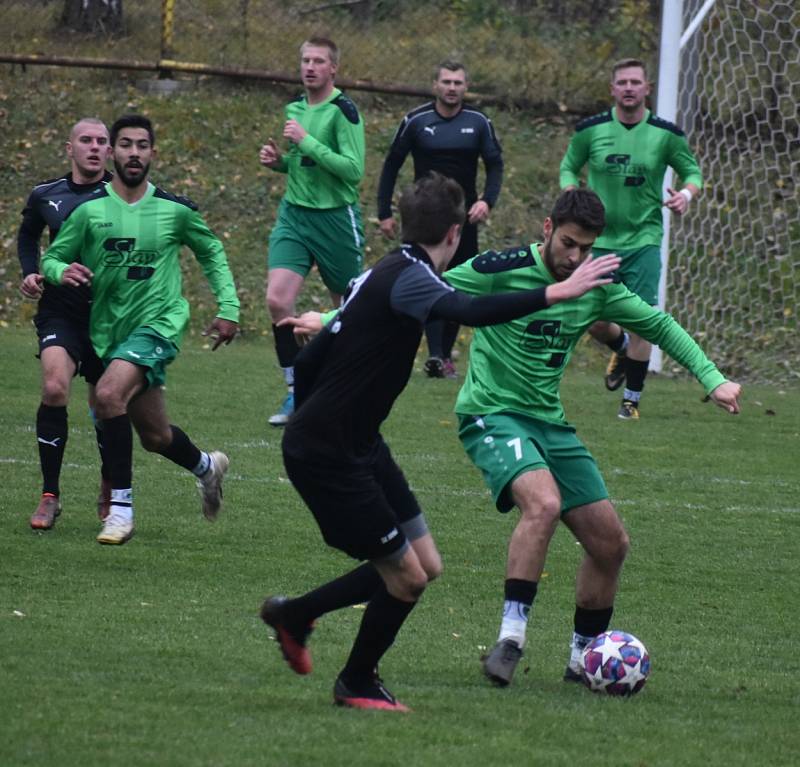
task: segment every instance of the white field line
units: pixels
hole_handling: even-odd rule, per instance
[[[769,507],[746,505],[713,506],[706,504],[683,503],[678,504],[659,498],[649,500],[645,503],[631,500],[611,498],[614,504],[622,509],[646,508],[652,510],[669,512],[694,511],[720,512],[750,514],[800,514],[800,507],[793,506],[779,507]],[[435,493],[437,497],[462,498],[483,498],[489,502],[489,491],[479,486],[472,488],[456,488],[441,486],[435,489],[417,488],[411,488],[420,496]],[[247,475],[228,473],[225,481],[270,485],[289,485],[289,480],[284,476]],[[38,460],[23,459],[0,456],[0,465],[14,465],[39,468]],[[98,466],[66,462],[63,467],[93,473],[97,471]],[[759,482],[713,477],[706,481],[728,484],[759,484]],[[773,485],[789,486],[793,483],[764,480],[760,483],[769,482]],[[176,477],[187,477],[187,472],[176,470],[171,474]],[[652,471],[646,474],[652,478]]]

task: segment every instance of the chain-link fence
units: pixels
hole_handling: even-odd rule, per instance
[[[795,0],[735,0],[717,3],[682,53],[678,120],[687,131],[706,178],[706,191],[673,233],[667,308],[696,336],[723,367],[749,379],[779,380],[800,378],[799,310],[800,304],[800,211],[797,182],[800,172],[800,9]],[[686,24],[702,4],[700,0],[686,2]]]
[[[462,60],[470,72],[474,91],[492,100],[543,111],[590,112],[607,97],[605,81],[609,62],[624,55],[650,56],[657,48],[657,0],[575,0],[569,4],[550,0],[352,0],[121,0],[6,0],[2,8],[10,34],[2,36],[2,53],[19,55],[99,57],[120,61],[157,62],[165,59],[217,68],[242,69],[294,75],[297,69],[299,43],[312,33],[332,37],[343,50],[339,78],[353,88],[360,84],[428,90],[434,64],[445,57]]]

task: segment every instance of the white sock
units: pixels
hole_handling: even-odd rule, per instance
[[[641,391],[635,391],[625,388],[623,395],[623,399],[636,403],[639,403],[642,393]]]
[[[201,456],[197,465],[192,469],[192,473],[199,478],[206,474],[212,465],[212,460],[209,454],[205,451],[201,451]]]
[[[285,382],[290,389],[293,390],[294,382],[294,366],[282,368],[283,373]]]
[[[531,606],[518,601],[510,600],[505,600],[501,625],[498,641],[506,639],[512,639],[521,649],[524,645],[526,636],[526,628],[531,608]]]
[[[132,488],[125,489],[111,489],[111,502],[109,516],[114,516],[123,519],[128,522],[132,522],[133,518],[132,497]]]
[[[595,637],[581,635],[577,633],[573,633],[573,637],[571,643],[571,653],[569,665],[575,670],[579,669],[580,659],[585,647],[593,641]]]

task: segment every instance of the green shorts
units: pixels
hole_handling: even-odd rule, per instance
[[[617,250],[602,248],[593,248],[594,257],[615,253],[621,258],[621,264],[617,272],[619,279],[629,290],[637,295],[650,306],[655,306],[658,302],[658,291],[661,268],[661,255],[660,246],[654,245],[649,245],[638,248],[625,250]]]
[[[121,359],[141,367],[145,369],[145,377],[149,387],[164,386],[166,378],[166,366],[176,358],[178,350],[174,344],[148,327],[140,327],[133,331],[126,339],[116,346],[113,350],[103,361],[106,366],[114,359]]]
[[[291,270],[305,278],[315,262],[323,281],[330,291],[343,295],[350,281],[361,274],[363,263],[363,249],[365,241],[359,205],[355,204],[331,209],[315,209],[294,205],[283,200],[280,204],[278,218],[269,238],[268,269],[282,268]]]
[[[544,469],[550,471],[560,490],[562,505],[562,514],[573,508],[608,498],[608,491],[594,459],[576,435],[574,427],[555,424],[516,413],[506,412],[484,416],[459,415],[459,437],[469,457],[481,471],[499,512],[509,512],[514,506],[510,491],[510,483],[523,472]]]

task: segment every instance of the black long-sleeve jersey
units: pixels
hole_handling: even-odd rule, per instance
[[[297,459],[312,458],[334,464],[369,461],[380,443],[379,428],[409,380],[425,322],[429,319],[447,319],[474,326],[508,321],[546,307],[545,288],[482,296],[470,296],[455,290],[436,274],[425,250],[417,245],[406,244],[384,257],[375,267],[361,275],[351,288],[340,311],[329,325],[301,351],[295,361],[295,411],[286,428],[283,443],[284,451]]]
[[[381,220],[392,216],[391,200],[397,176],[407,155],[411,152],[414,163],[414,179],[419,179],[431,170],[456,180],[464,191],[468,208],[478,199],[476,188],[478,159],[482,158],[485,165],[486,175],[482,199],[493,208],[500,193],[503,171],[502,149],[490,120],[482,111],[465,104],[455,116],[448,118],[442,116],[435,110],[435,102],[429,102],[408,113],[402,120],[384,162],[378,189],[378,216]]]
[[[49,242],[53,242],[62,224],[75,207],[96,193],[112,178],[112,173],[106,172],[102,180],[84,185],[73,182],[71,172],[61,177],[42,182],[33,189],[22,212],[22,219],[17,238],[18,255],[22,270],[23,278],[39,271],[40,243],[44,228],[49,228]],[[87,324],[91,305],[91,289],[87,286],[78,287],[56,286],[45,282],[44,291],[39,302],[39,311],[52,311],[60,316]]]

